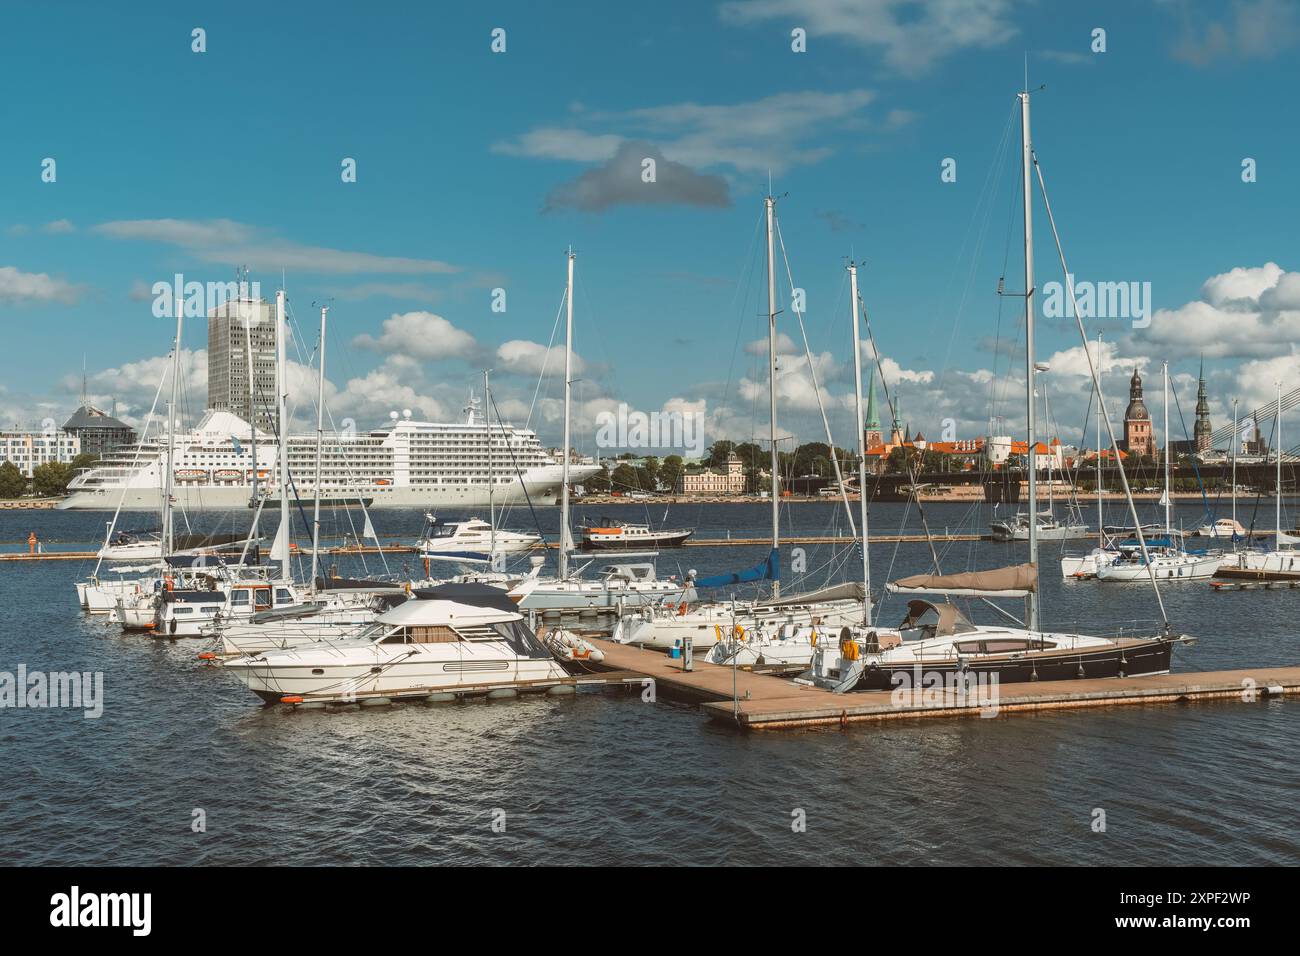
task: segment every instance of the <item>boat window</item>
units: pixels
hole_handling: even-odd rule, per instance
[[[1029,645],[1029,641],[1025,639],[999,639],[995,640],[988,640],[984,642],[986,653],[1003,653],[1028,650]]]
[[[193,613],[193,608],[177,605],[173,605],[173,615],[189,614]]]
[[[407,643],[407,628],[402,627],[396,629],[390,634],[382,639],[379,643],[386,644],[403,644]]]
[[[286,604],[291,602],[291,596],[289,590],[286,588],[275,588],[275,600],[276,604]]]
[[[980,641],[965,641],[955,645],[958,653],[963,654],[969,654],[980,653]]]
[[[460,635],[452,628],[441,625],[435,626],[413,626],[407,629],[410,643],[453,643],[461,640]]]
[[[244,589],[237,589],[232,592],[230,598],[231,605],[237,607],[245,607],[249,604],[251,595],[250,592]]]
[[[262,607],[269,607],[271,604],[271,592],[270,588],[258,588],[255,592],[255,605]]]

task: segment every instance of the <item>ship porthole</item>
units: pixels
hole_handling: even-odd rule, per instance
[[[323,676],[325,672],[323,668],[315,668],[311,671],[313,676]]]

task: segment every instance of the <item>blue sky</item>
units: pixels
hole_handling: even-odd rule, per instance
[[[1276,380],[1300,386],[1291,344],[1300,330],[1300,279],[1291,253],[1300,177],[1294,110],[1296,6],[1271,0],[1071,4],[1006,0],[790,0],[724,3],[602,4],[66,4],[5,6],[0,41],[5,140],[0,165],[0,319],[4,324],[0,409],[6,425],[66,414],[76,405],[84,352],[95,400],[117,399],[125,415],[147,412],[170,333],[140,291],[181,271],[188,279],[225,280],[244,262],[269,293],[283,270],[298,319],[309,323],[309,303],[332,295],[330,410],[369,426],[395,407],[453,416],[481,367],[496,367],[499,399],[516,422],[526,417],[563,286],[564,247],[578,249],[579,432],[589,446],[593,415],[616,404],[703,411],[711,439],[765,432],[761,350],[744,347],[765,333],[754,236],[770,169],[795,283],[808,291],[807,331],[838,442],[852,443],[844,257],[854,254],[886,371],[912,425],[933,435],[945,417],[973,435],[991,415],[988,380],[1016,373],[1020,361],[989,347],[999,330],[996,285],[1010,237],[1007,288],[1021,288],[1018,225],[1008,234],[1016,158],[993,165],[1028,64],[1035,140],[1073,271],[1080,280],[1150,282],[1156,318],[1147,330],[1107,321],[1107,390],[1116,395],[1134,365],[1170,360],[1188,413],[1198,353],[1205,351],[1217,424],[1232,400],[1266,402]],[[1074,332],[1048,318],[1041,325],[1039,352],[1058,356],[1050,389],[1064,437],[1076,437],[1087,399]],[[781,421],[805,441],[821,436],[798,328],[786,310]],[[186,338],[189,393],[202,395],[203,323],[192,322]],[[558,382],[552,374],[531,423],[558,437]],[[1061,277],[1039,207],[1038,283]],[[651,187],[628,176],[628,158],[655,156],[661,180]],[[1002,301],[1001,338],[1017,341],[1014,300]],[[342,158],[357,160],[357,183],[340,181]],[[507,312],[491,312],[491,289],[506,289]],[[41,182],[43,158],[57,160],[57,183]],[[940,181],[943,159],[957,160],[957,182]],[[807,30],[807,52],[790,50],[795,27]],[[193,28],[206,30],[206,53],[191,52]],[[506,52],[491,52],[491,30],[506,30]],[[1095,27],[1106,29],[1106,52],[1090,52]],[[1258,181],[1243,184],[1241,162],[1255,159]]]

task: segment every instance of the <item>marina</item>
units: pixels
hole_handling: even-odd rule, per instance
[[[0,37],[15,82],[0,243],[0,755],[0,866],[20,869],[3,910],[16,929],[185,945],[202,919],[213,942],[357,949],[429,925],[410,905],[343,919],[339,881],[356,873],[382,904],[424,872],[529,882],[531,866],[579,877],[547,900],[610,899],[609,867],[645,870],[843,868],[875,910],[940,906],[943,922],[895,917],[879,944],[948,945],[979,902],[1042,939],[1182,927],[1229,945],[1291,897],[1255,886],[1300,863],[1300,348],[1300,266],[1292,256],[1300,134],[1284,118],[1300,49],[1300,1],[1106,2],[1088,18],[1014,0],[669,0],[652,8],[594,3],[465,5],[208,5],[191,19],[157,0],[133,7],[9,5]],[[501,893],[462,912],[501,926]],[[707,906],[726,873],[705,873]],[[260,902],[217,914],[214,901]]]

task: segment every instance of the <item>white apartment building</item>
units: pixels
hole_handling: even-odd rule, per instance
[[[51,461],[70,464],[81,451],[80,436],[70,435],[58,429],[15,429],[0,432],[0,461],[11,461],[26,477],[31,478],[36,467]]]

